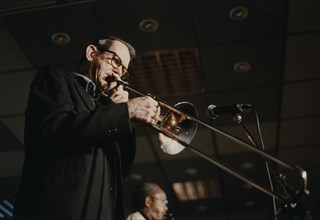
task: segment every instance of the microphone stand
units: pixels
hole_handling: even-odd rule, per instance
[[[265,162],[268,175],[270,182],[270,187],[273,192],[273,184],[271,179],[270,174],[269,168],[271,168],[273,174],[278,183],[284,191],[289,198],[293,198],[293,201],[285,201],[280,208],[276,211],[276,202],[275,197],[272,197],[273,201],[273,206],[275,213],[273,219],[277,220],[277,217],[281,214],[288,220],[303,220],[308,219],[312,219],[311,218],[306,211],[301,205],[298,201],[302,195],[302,189],[297,195],[290,189],[285,181],[285,177],[282,173],[277,173],[269,160],[265,157]],[[253,145],[258,148],[259,146],[247,129],[242,120],[242,116],[238,113],[234,113],[233,118],[234,122],[240,126],[243,130],[247,137]],[[262,150],[265,150],[262,138],[260,133],[259,124],[257,123]],[[255,111],[257,122],[258,122],[257,114]]]

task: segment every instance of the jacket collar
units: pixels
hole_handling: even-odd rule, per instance
[[[74,72],[71,73],[71,74],[74,80],[75,87],[76,87],[78,91],[80,96],[83,101],[91,111],[95,109],[95,105],[93,97],[93,94],[95,89],[95,85],[91,80],[84,76],[78,73]]]

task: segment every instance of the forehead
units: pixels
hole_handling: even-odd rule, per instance
[[[129,50],[126,45],[119,41],[117,41],[115,40],[109,48],[109,50],[115,53],[119,56],[122,61],[123,65],[126,65],[124,66],[128,67],[130,61],[130,57]]]
[[[159,189],[158,188],[155,192],[154,196],[160,199],[166,199],[167,197],[163,190]]]

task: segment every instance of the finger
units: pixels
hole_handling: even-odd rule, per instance
[[[149,96],[146,96],[146,100],[151,104],[149,105],[158,106],[159,104],[156,100]]]
[[[157,102],[153,99],[150,97],[146,97],[142,100],[144,100],[144,104],[147,109],[154,112],[158,112],[157,111],[159,105],[158,102]]]
[[[125,90],[124,89],[122,85],[119,85],[117,88],[117,90],[121,92]]]
[[[118,87],[118,83],[116,82],[111,82],[108,89],[111,90],[116,89]]]
[[[155,117],[156,120],[159,121],[161,120],[161,115],[160,117],[161,111],[160,106],[158,106],[157,109]]]
[[[156,111],[149,111],[149,114],[151,118],[150,123],[152,124],[156,124],[160,119],[160,112],[158,107]]]
[[[110,96],[110,100],[114,103],[118,103],[127,102],[128,100],[129,95],[128,92],[123,90],[121,91],[117,90],[119,91],[117,91]]]

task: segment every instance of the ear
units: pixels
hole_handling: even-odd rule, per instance
[[[86,57],[88,61],[92,61],[96,55],[97,51],[96,47],[93,45],[88,45],[86,49]]]
[[[152,198],[149,196],[148,195],[145,199],[145,207],[150,207],[152,203]]]

